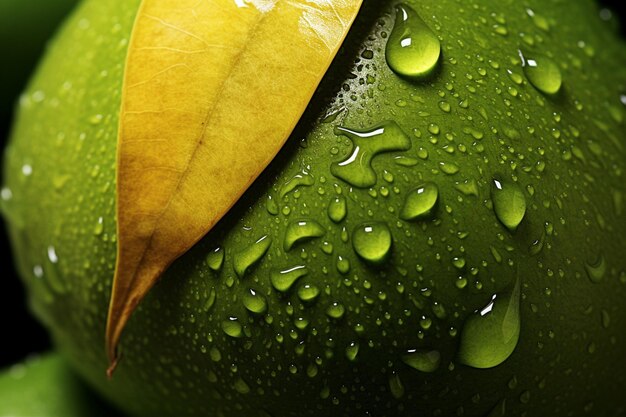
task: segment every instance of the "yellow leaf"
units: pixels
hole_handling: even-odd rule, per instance
[[[110,364],[109,376],[115,367],[120,336],[132,312],[168,266],[204,236],[234,204],[275,156],[295,126],[336,53],[359,10],[363,0],[143,0],[137,15],[127,56],[118,141],[117,192],[118,252],[106,332],[106,348]]]

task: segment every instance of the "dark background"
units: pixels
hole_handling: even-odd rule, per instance
[[[78,0],[4,0],[6,5],[0,6],[0,55],[2,59],[0,66],[0,145],[3,150],[10,128],[13,104],[24,87],[44,48],[46,41],[55,30],[56,25]],[[0,221],[0,324],[0,368],[22,359],[31,353],[49,349],[50,343],[45,331],[32,317],[27,309],[25,293],[14,269],[4,223]],[[601,0],[600,3],[614,11],[622,20],[626,19],[624,0]],[[626,35],[626,25],[622,25],[621,33]],[[14,7],[18,12],[8,11]]]

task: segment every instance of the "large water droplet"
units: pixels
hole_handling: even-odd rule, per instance
[[[389,66],[398,75],[414,79],[422,79],[431,73],[436,67],[441,55],[441,46],[438,37],[412,8],[404,4],[398,4],[396,8],[396,19],[386,47],[386,59]]]
[[[269,236],[265,235],[248,247],[234,254],[233,259],[233,266],[236,273],[239,277],[243,277],[248,269],[265,255],[271,244],[271,239]]]
[[[400,213],[400,217],[404,220],[414,220],[423,218],[431,215],[438,200],[438,188],[436,184],[431,182],[428,182],[408,192],[403,206]]]
[[[288,251],[295,245],[300,242],[323,236],[325,233],[325,228],[317,222],[313,220],[297,220],[299,221],[292,222],[287,226],[284,238],[283,245],[284,250]]]
[[[523,70],[530,83],[537,89],[544,94],[553,95],[559,92],[562,84],[562,77],[561,72],[557,64],[550,58],[540,54],[532,53],[526,53],[519,51],[520,58],[522,59]]]
[[[403,362],[409,366],[420,371],[429,373],[435,371],[440,367],[441,355],[437,350],[431,350],[411,349],[404,355],[402,357]]]
[[[501,223],[511,231],[515,231],[522,220],[526,212],[526,203],[524,193],[517,183],[498,179],[494,179],[492,184],[491,193],[491,199],[492,199],[496,216]]]
[[[342,318],[345,313],[345,308],[341,303],[337,302],[333,302],[328,306],[326,310],[326,314],[331,318],[335,319],[339,319]]]
[[[328,209],[328,216],[333,222],[338,223],[342,221],[346,217],[347,213],[347,202],[345,197],[341,195],[332,198],[329,204]]]
[[[287,269],[279,270],[272,271],[270,275],[270,280],[273,287],[277,290],[281,292],[287,292],[293,285],[298,279],[308,274],[308,270],[305,266],[299,265]]]
[[[346,358],[350,361],[355,361],[357,357],[359,350],[359,343],[357,342],[351,342],[349,346],[347,347],[345,352]]]
[[[354,230],[352,236],[352,244],[355,251],[363,260],[373,264],[381,264],[386,260],[390,252],[392,244],[392,238],[391,231],[385,223],[377,222],[371,222],[359,225]]]
[[[267,310],[267,302],[264,296],[256,291],[252,289],[248,289],[243,296],[243,303],[246,309],[253,313],[258,314],[264,314]]]
[[[463,327],[458,354],[459,362],[472,367],[482,369],[494,367],[504,362],[513,352],[518,342],[520,331],[520,314],[519,310],[520,298],[520,282],[517,278],[513,288],[494,295],[486,306],[475,312],[467,318]]]
[[[374,186],[377,181],[377,176],[371,165],[373,159],[377,154],[394,151],[405,151],[411,148],[411,140],[394,121],[387,121],[364,131],[359,131],[337,126],[335,134],[347,136],[353,142],[353,149],[348,158],[341,162],[331,164],[331,171],[333,175],[356,187],[364,188]]]

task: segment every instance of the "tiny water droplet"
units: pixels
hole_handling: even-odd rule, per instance
[[[355,251],[363,260],[373,264],[381,264],[386,260],[390,252],[392,244],[392,237],[390,229],[385,223],[377,222],[370,222],[359,225],[355,228],[352,235],[352,244]]]
[[[93,230],[94,235],[99,236],[103,233],[104,229],[104,221],[103,217],[99,217]]]
[[[269,236],[265,235],[246,248],[238,252],[233,255],[233,266],[236,273],[239,277],[243,277],[248,269],[254,264],[258,262],[267,253],[272,241]]]
[[[495,214],[499,221],[512,232],[515,231],[523,219],[526,212],[526,203],[524,193],[517,183],[498,179],[494,179],[492,183],[491,192],[491,198],[493,202]]]
[[[436,350],[410,349],[402,357],[403,362],[412,368],[422,372],[429,373],[436,371],[439,368],[441,360],[441,354]]]
[[[327,211],[329,217],[333,222],[338,223],[342,221],[346,217],[347,213],[347,203],[346,199],[343,195],[339,195],[332,198],[329,204]]]
[[[395,73],[401,76],[418,80],[428,76],[436,67],[441,55],[441,44],[436,34],[431,30],[414,9],[405,4],[398,4],[396,8],[396,17],[394,27],[389,37],[386,48],[386,59],[389,66]]]
[[[331,173],[338,178],[356,187],[365,188],[374,186],[377,181],[377,176],[371,165],[373,158],[380,153],[395,151],[405,151],[411,149],[411,142],[409,138],[394,121],[387,121],[364,131],[359,131],[337,126],[334,134],[344,135],[352,141],[353,147],[350,155],[344,161],[331,164]]]
[[[400,213],[400,218],[407,221],[421,219],[430,215],[433,214],[433,210],[438,200],[439,192],[437,185],[432,182],[428,182],[412,190],[407,193],[403,206]]]
[[[214,271],[219,271],[223,264],[225,254],[223,248],[218,247],[209,252],[210,253],[206,256],[205,263],[210,269]]]
[[[323,226],[314,220],[300,220],[289,223],[286,229],[283,244],[284,251],[289,251],[298,243],[322,236],[325,234],[325,230]]]
[[[300,265],[281,270],[275,270],[271,272],[270,276],[270,280],[273,287],[277,290],[281,292],[287,292],[295,283],[299,279],[304,276],[308,274],[308,270],[304,265]]]
[[[243,296],[243,303],[246,309],[251,312],[257,314],[264,314],[267,310],[267,302],[264,296],[256,291],[252,289],[248,289]]]
[[[488,304],[468,317],[463,326],[458,354],[458,358],[461,363],[475,368],[484,369],[494,367],[504,362],[513,352],[518,342],[520,331],[520,314],[519,310],[520,298],[520,281],[518,277],[513,288],[493,295]]]
[[[523,70],[527,78],[532,85],[541,92],[548,95],[553,95],[559,92],[562,84],[562,77],[561,72],[557,64],[550,58],[541,54],[533,53],[525,53],[520,50],[519,55],[522,61]]]

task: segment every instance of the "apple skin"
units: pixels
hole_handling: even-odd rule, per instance
[[[121,343],[123,358],[111,382],[105,379],[104,329],[115,260],[115,150],[124,58],[138,0],[86,1],[68,21],[21,100],[20,113],[5,158],[3,204],[20,273],[28,287],[33,311],[50,330],[58,348],[85,379],[110,400],[132,415],[289,416],[543,416],[624,416],[623,386],[626,382],[626,313],[622,307],[626,296],[626,224],[623,211],[626,109],[619,99],[626,89],[626,48],[598,17],[592,2],[435,1],[409,2],[441,39],[443,57],[437,70],[425,81],[402,80],[387,67],[384,55],[386,40],[393,25],[393,1],[367,2],[343,48],[294,133],[276,159],[218,226],[168,270],[131,319]],[[465,320],[519,280],[521,333],[513,354],[495,368],[475,369],[457,360]],[[378,155],[372,162],[378,181],[370,190],[353,187],[329,173],[331,164],[345,160],[353,148],[350,140],[333,132],[336,125],[364,129],[392,119],[412,138],[411,150]],[[353,251],[351,237],[354,228],[371,221],[387,223],[394,239],[390,255],[382,265],[365,264]],[[525,79],[518,53],[520,47],[552,56],[563,76],[563,86],[556,96],[544,96]],[[498,221],[490,198],[494,177],[517,183],[523,191],[527,209],[520,226],[513,233]],[[406,193],[428,180],[438,184],[439,200],[432,217],[413,223],[398,218]],[[317,220],[326,230],[325,236],[300,243],[285,252],[282,242],[288,224],[302,219]],[[236,255],[265,234],[273,240],[269,251],[241,277],[233,272]],[[414,370],[401,360],[409,349],[437,349],[442,363],[432,374]],[[284,294],[269,283],[272,271],[305,264],[309,272]],[[346,197],[348,216],[337,224],[326,215],[329,203],[339,192]],[[254,315],[242,303],[250,288],[264,296],[267,313]],[[308,284],[321,289],[314,302],[301,302],[297,291]],[[288,191],[288,183],[306,170],[314,182]],[[226,256],[222,267],[214,272],[210,255],[219,246]],[[346,311],[340,319],[329,317],[328,308],[338,301]],[[467,179],[476,182],[475,194],[458,191]],[[242,326],[243,337],[232,336],[232,317]],[[398,165],[396,156],[412,157],[413,166]],[[349,271],[337,268],[339,257],[350,261]],[[354,344],[360,345],[354,361],[346,357]]]

